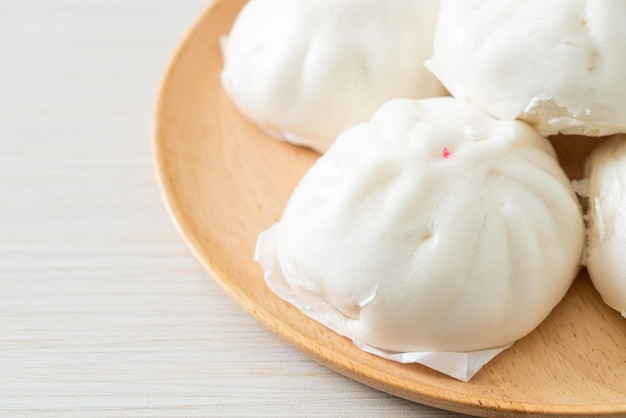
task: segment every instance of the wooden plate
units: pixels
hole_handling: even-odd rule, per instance
[[[299,179],[317,157],[315,153],[268,138],[238,113],[222,90],[219,79],[222,64],[218,38],[227,32],[245,0],[218,1],[199,20],[178,51],[165,79],[156,116],[155,153],[161,184],[172,215],[195,254],[224,291],[254,317],[289,343],[309,356],[344,375],[381,390],[410,400],[444,409],[476,415],[511,415],[533,414],[570,415],[626,415],[626,320],[604,305],[583,271],[563,301],[538,329],[493,360],[468,385],[418,365],[403,365],[366,354],[352,344],[302,315],[299,311],[276,297],[265,287],[260,267],[251,260],[257,234],[279,219],[285,202]],[[564,166],[573,177],[580,177],[582,161],[598,140],[579,138],[556,138],[555,143]]]

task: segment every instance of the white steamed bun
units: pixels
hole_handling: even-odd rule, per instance
[[[455,97],[468,99],[493,116],[508,120],[519,118],[533,125],[544,135],[560,133],[599,136],[626,131],[626,84],[623,80],[626,69],[626,35],[623,28],[626,17],[626,2],[619,0],[531,0],[524,1],[502,0],[442,0],[440,19],[436,31],[433,56],[427,65]]]
[[[499,347],[513,342],[533,330],[561,300],[578,272],[585,237],[582,215],[571,185],[557,162],[551,144],[522,122],[494,120],[467,102],[447,97],[417,101],[398,99],[385,104],[369,122],[345,131],[304,177],[287,204],[276,234],[276,259],[290,288],[316,311],[342,315],[344,334],[376,348],[394,351],[471,351]]]
[[[614,309],[626,316],[626,210],[626,140],[626,136],[618,135],[596,148],[587,161],[586,168],[587,172],[589,201],[588,218],[588,237],[586,263],[592,282],[606,303]]]
[[[222,85],[241,112],[270,133],[294,143],[308,146],[321,152],[325,151],[340,132],[357,123],[366,122],[385,101],[398,97],[422,98],[447,94],[445,90],[423,65],[423,61],[430,56],[439,0],[252,0],[241,11],[228,37],[223,40],[224,67],[222,73]]]

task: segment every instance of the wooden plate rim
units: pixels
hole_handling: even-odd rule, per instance
[[[169,175],[168,155],[163,151],[168,139],[162,130],[163,110],[168,100],[167,92],[175,71],[184,57],[187,47],[199,29],[211,15],[231,1],[227,0],[215,0],[196,21],[177,48],[166,70],[158,95],[153,128],[152,147],[157,183],[167,210],[177,229],[195,257],[211,277],[231,299],[255,319],[288,343],[311,358],[350,378],[382,391],[416,402],[447,410],[484,416],[517,416],[521,415],[562,416],[624,416],[626,412],[626,403],[601,405],[595,404],[552,404],[525,402],[499,399],[487,396],[479,397],[412,382],[411,389],[386,378],[384,371],[361,364],[357,367],[347,367],[352,361],[337,361],[335,353],[310,339],[308,344],[303,344],[304,338],[295,338],[294,334],[303,335],[296,329],[286,329],[285,323],[272,312],[260,305],[239,288],[233,286],[229,283],[228,276],[203,247],[196,233],[188,221],[177,193],[175,179]]]

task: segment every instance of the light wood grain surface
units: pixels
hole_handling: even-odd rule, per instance
[[[153,114],[159,83],[179,41],[210,0],[163,1],[133,0],[0,0],[0,416],[92,417],[139,416],[369,416],[455,417],[460,415],[432,409],[387,395],[338,375],[288,346],[235,305],[202,270],[170,221],[156,185],[151,145]]]

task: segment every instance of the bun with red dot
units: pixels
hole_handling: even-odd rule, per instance
[[[302,179],[290,199],[277,227],[275,256],[287,285],[313,310],[339,319],[342,334],[373,347],[396,352],[417,351],[450,351],[463,352],[488,349],[510,344],[536,328],[564,296],[580,267],[584,232],[581,210],[570,183],[559,166],[552,145],[529,126],[517,121],[498,121],[468,102],[447,98],[419,100],[397,99],[386,103],[368,122],[345,131]]]

